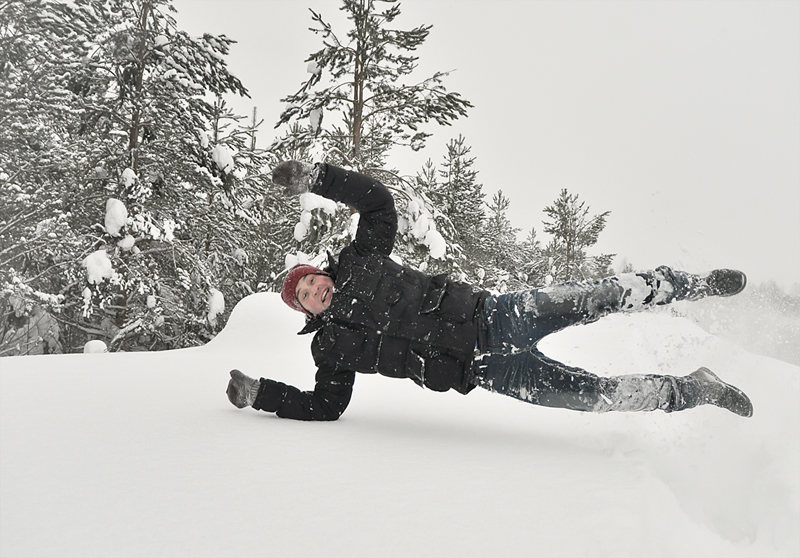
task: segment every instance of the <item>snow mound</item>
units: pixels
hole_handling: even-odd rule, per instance
[[[299,423],[230,405],[224,393],[231,367],[309,389],[313,386],[314,367],[309,352],[310,336],[295,335],[305,322],[273,293],[248,296],[235,307],[224,330],[205,347],[155,353],[110,353],[0,358],[0,554],[4,556],[222,556],[245,555],[306,556],[512,556],[797,556],[800,552],[800,408],[799,367],[749,353],[665,312],[612,316],[591,325],[572,328],[546,338],[539,347],[549,355],[602,374],[654,372],[684,374],[703,364],[747,392],[754,402],[755,415],[749,420],[706,406],[681,413],[593,414],[535,407],[478,389],[468,395],[432,393],[407,381],[360,374],[350,407],[339,421],[325,424]]]

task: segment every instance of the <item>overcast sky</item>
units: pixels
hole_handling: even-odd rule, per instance
[[[438,164],[449,139],[464,134],[488,199],[500,188],[511,200],[510,221],[525,232],[535,226],[542,240],[542,210],[565,188],[587,202],[593,212],[612,211],[595,253],[612,251],[639,269],[663,264],[698,272],[718,267],[740,267],[755,283],[772,279],[787,287],[800,281],[800,3],[794,1],[568,2],[481,0],[405,0],[394,27],[404,29],[432,23],[431,35],[420,50],[419,80],[438,70],[455,70],[444,84],[475,104],[468,117],[449,127],[428,127],[433,136],[422,153],[393,156],[392,164],[407,175],[415,175],[428,157]],[[230,69],[249,89],[252,98],[232,102],[237,111],[248,115],[255,105],[265,122],[263,136],[266,145],[283,106],[279,99],[295,91],[307,76],[305,58],[322,44],[311,31],[310,8],[323,14],[343,36],[346,30],[337,0],[176,0],[178,26],[191,34],[225,34],[237,41],[228,60]]]

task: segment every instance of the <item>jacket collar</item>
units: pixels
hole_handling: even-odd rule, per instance
[[[318,330],[324,326],[327,319],[327,311],[316,316],[308,317],[305,325],[298,333],[298,335],[302,335],[306,334],[311,333]]]
[[[328,250],[327,253],[327,258],[328,264],[324,271],[329,273],[335,281],[339,267],[339,263]]]

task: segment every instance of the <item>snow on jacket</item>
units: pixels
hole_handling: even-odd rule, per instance
[[[314,193],[351,206],[361,212],[355,240],[339,254],[338,263],[331,258],[329,270],[334,278],[334,291],[329,309],[308,321],[301,334],[317,331],[310,347],[318,369],[314,391],[304,391],[263,377],[254,408],[274,412],[280,417],[304,420],[336,420],[348,405],[356,372],[375,373],[397,378],[410,378],[418,384],[436,391],[455,390],[466,395],[474,386],[470,383],[479,317],[477,309],[488,294],[484,291],[474,292],[469,284],[452,281],[445,275],[431,276],[400,265],[390,258],[397,230],[397,216],[392,196],[383,184],[367,176],[330,165],[322,165],[321,180],[311,189]]]

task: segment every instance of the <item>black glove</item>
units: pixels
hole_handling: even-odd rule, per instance
[[[260,385],[260,380],[256,380],[249,377],[235,369],[230,372],[231,377],[226,392],[231,403],[238,408],[243,408],[247,406],[252,406],[257,396]]]
[[[272,182],[283,187],[285,196],[294,196],[310,191],[319,177],[320,170],[319,166],[295,160],[280,162],[272,171]]]

